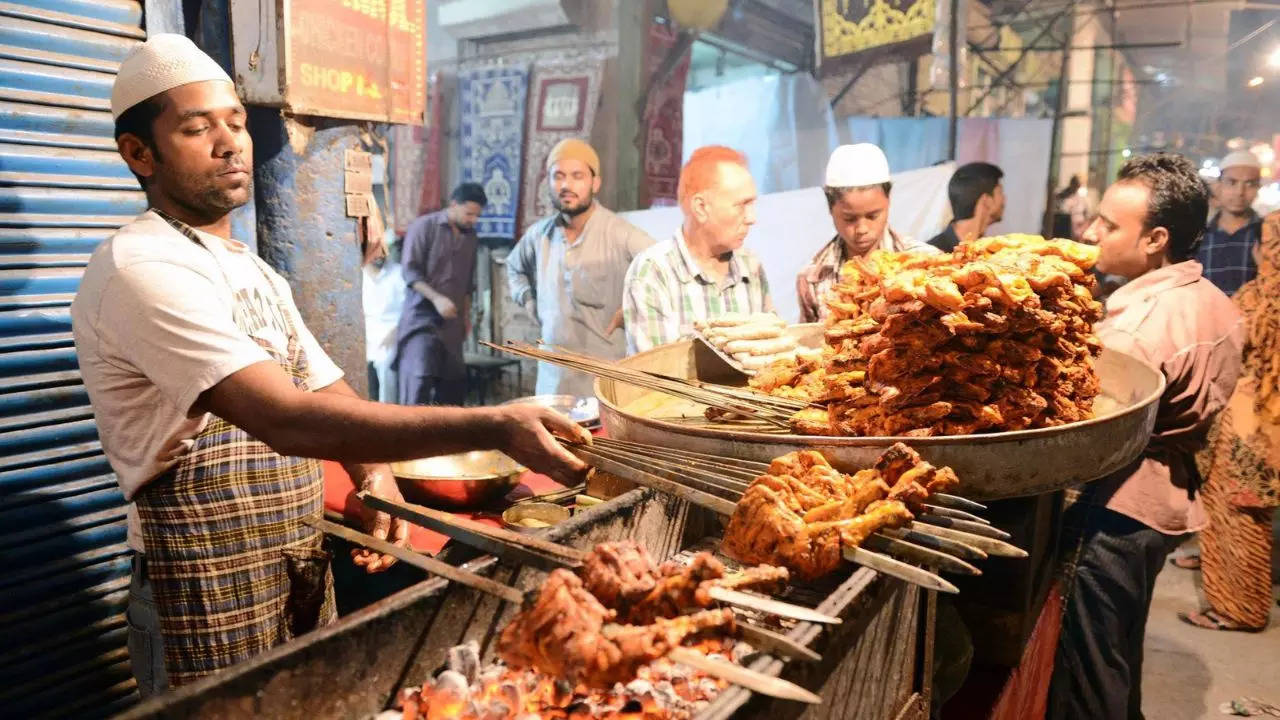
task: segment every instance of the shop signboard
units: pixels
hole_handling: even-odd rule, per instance
[[[296,114],[419,125],[424,121],[426,78],[425,0],[276,0],[260,6],[248,3],[232,3],[233,47],[238,83],[247,102],[281,107]]]
[[[927,53],[936,24],[936,0],[816,0],[818,30],[817,63],[824,74],[843,71],[852,65]]]

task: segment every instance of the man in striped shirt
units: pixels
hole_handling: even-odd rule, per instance
[[[695,151],[680,173],[677,196],[685,218],[672,239],[655,245],[633,258],[624,285],[624,315],[629,355],[668,343],[690,333],[694,321],[711,319],[729,313],[771,312],[773,308],[765,273],[757,255],[742,247],[750,227],[754,224],[757,192],[744,155],[724,146],[706,146]]]

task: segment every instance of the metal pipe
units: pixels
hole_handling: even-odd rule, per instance
[[[959,23],[958,16],[960,4],[960,0],[951,0],[950,5],[949,34],[949,150],[948,158],[955,162],[957,155],[958,131],[958,94],[959,90],[958,47]]]

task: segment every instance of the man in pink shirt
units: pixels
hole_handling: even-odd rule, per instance
[[[1149,445],[1129,467],[1087,486],[1080,500],[1067,512],[1067,527],[1083,530],[1077,568],[1070,582],[1049,701],[1048,718],[1141,719],[1141,670],[1145,626],[1155,581],[1168,553],[1206,521],[1197,490],[1200,482],[1193,455],[1203,444],[1211,421],[1230,396],[1240,372],[1244,327],[1234,303],[1202,275],[1202,266],[1194,259],[1207,217],[1208,191],[1192,163],[1177,154],[1158,154],[1130,159],[1103,197],[1098,216],[1084,233],[1085,241],[1100,245],[1099,270],[1129,280],[1107,299],[1107,316],[1097,331],[1105,347],[1135,356],[1163,372],[1167,382]]]

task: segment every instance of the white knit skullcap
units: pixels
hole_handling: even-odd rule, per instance
[[[869,143],[861,143],[850,145],[841,145],[832,152],[827,163],[824,183],[826,187],[862,187],[882,184],[890,181],[890,173],[888,161],[883,151],[876,145]]]
[[[1240,150],[1229,153],[1220,163],[1220,168],[1224,170],[1233,167],[1246,167],[1259,170],[1261,169],[1261,164],[1257,157],[1251,152],[1247,150]]]
[[[120,65],[111,93],[111,111],[114,120],[127,110],[141,102],[170,89],[191,83],[214,80],[233,82],[221,66],[186,37],[178,34],[156,34],[133,48]]]

